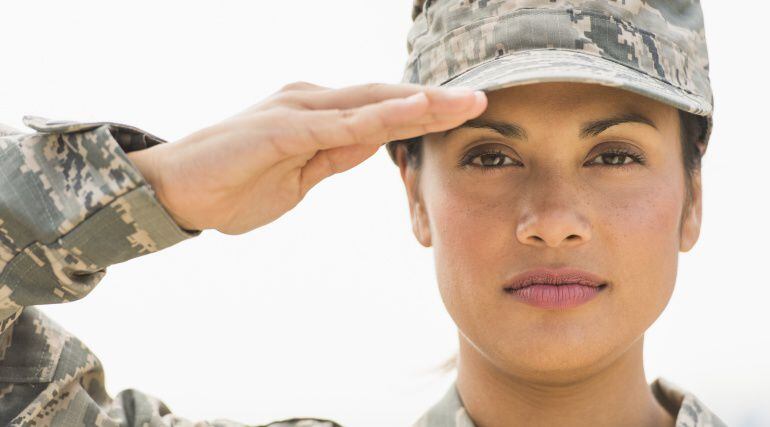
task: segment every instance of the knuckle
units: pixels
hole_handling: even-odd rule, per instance
[[[370,91],[377,90],[383,87],[383,84],[378,82],[369,82],[364,84],[365,89],[370,90]]]
[[[303,128],[306,134],[309,139],[317,144],[322,144],[324,140],[324,136],[322,132],[317,129],[313,126],[308,126]]]
[[[321,152],[325,162],[327,170],[332,174],[336,174],[340,172],[340,169],[332,157],[329,153],[330,152]]]
[[[270,124],[280,124],[287,120],[290,120],[292,116],[296,114],[295,110],[281,103],[278,103],[271,106],[268,110],[262,111],[258,113],[264,122]]]
[[[382,83],[372,82],[368,82],[370,83],[365,83],[360,85],[359,88],[363,91],[369,93],[373,93],[378,91],[381,90],[384,85]]]
[[[385,118],[382,114],[376,114],[374,117],[375,123],[373,131],[373,137],[382,138],[387,138],[390,136],[392,129],[388,124]]]
[[[283,107],[279,107],[262,113],[257,117],[257,121],[250,126],[260,128],[260,144],[270,148],[281,157],[286,157],[291,154],[290,145],[294,129],[291,123],[296,119],[296,114],[293,110]]]
[[[284,92],[279,92],[271,98],[271,105],[278,107],[286,106],[291,105],[295,105],[298,99],[296,91],[288,91]]]
[[[269,97],[265,102],[268,106],[279,105],[286,105],[301,109],[311,109],[307,102],[308,97],[312,96],[311,93],[328,90],[327,88],[304,81],[296,81],[283,86]]]
[[[262,143],[267,147],[268,147],[281,158],[285,158],[290,156],[291,154],[287,146],[287,136],[280,132],[268,132],[263,136]]]
[[[284,85],[280,88],[279,92],[283,92],[298,91],[311,89],[317,86],[313,84],[305,81],[296,81]]]
[[[336,109],[335,112],[341,120],[348,121],[350,121],[355,118],[356,114],[354,110],[352,109]]]
[[[444,130],[453,126],[449,125],[445,122],[432,121],[428,123],[421,125],[421,128],[427,133],[432,133]]]
[[[444,117],[440,117],[437,113],[433,112],[429,112],[425,117],[427,121],[427,123],[436,123],[444,119],[442,118]]]
[[[359,132],[355,123],[356,114],[354,110],[350,109],[337,109],[335,112],[338,118],[339,122],[341,126],[341,130],[348,136],[350,140],[357,144],[362,142],[362,136],[360,132]]]

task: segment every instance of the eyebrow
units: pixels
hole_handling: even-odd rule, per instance
[[[638,123],[645,124],[657,129],[655,122],[643,115],[638,113],[628,113],[612,117],[591,121],[583,124],[579,133],[580,138],[584,138],[598,135],[611,127],[626,123]],[[443,132],[443,137],[447,137],[452,132],[464,128],[483,128],[492,130],[505,137],[526,140],[528,135],[523,128],[513,123],[476,118],[471,119],[456,127]]]
[[[640,123],[645,124],[657,129],[657,127],[653,121],[645,116],[637,113],[628,113],[622,115],[588,122],[583,125],[579,134],[581,138],[596,136],[611,127],[614,126],[626,123]]]
[[[513,123],[475,118],[476,119],[471,119],[456,127],[448,130],[443,133],[443,137],[447,136],[452,132],[464,128],[484,128],[492,130],[505,137],[521,139],[527,140],[527,135],[523,128]]]

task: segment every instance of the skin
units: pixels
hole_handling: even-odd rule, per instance
[[[508,88],[488,93],[488,107],[479,118],[489,121],[515,123],[526,135],[526,140],[487,128],[460,127],[446,135],[440,132],[425,135],[421,168],[408,167],[403,148],[396,154],[407,193],[414,234],[422,245],[433,248],[437,278],[443,302],[458,328],[459,348],[457,388],[469,414],[478,427],[519,425],[538,426],[674,426],[674,418],[657,403],[645,379],[642,354],[644,333],[667,305],[675,284],[679,251],[690,251],[699,236],[701,216],[701,188],[699,172],[692,178],[692,205],[686,205],[685,173],[682,160],[677,109],[618,88],[576,83],[542,83]],[[501,290],[512,275],[537,267],[566,267],[580,268],[605,278],[608,286],[588,303],[566,310],[548,310],[526,305]],[[632,115],[649,119],[653,125],[635,122],[616,124],[595,135],[580,136],[582,126],[596,120]],[[644,156],[644,165],[607,151],[617,147]],[[470,153],[476,165],[458,165]],[[482,151],[503,153],[478,156]],[[488,166],[504,162],[497,170]],[[610,165],[612,161],[631,164]]]

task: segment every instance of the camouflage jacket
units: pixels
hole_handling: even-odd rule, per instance
[[[700,401],[691,393],[677,386],[664,378],[659,377],[650,384],[651,389],[658,402],[670,413],[676,415],[676,427],[726,427],[725,423],[714,414]],[[427,411],[412,427],[476,427],[466,411],[458,394],[455,384],[452,384],[446,392],[442,399]]]
[[[193,422],[176,416],[158,399],[136,390],[125,390],[112,397],[105,391],[103,370],[99,360],[84,344],[32,306],[77,300],[88,294],[105,275],[107,266],[160,250],[200,234],[200,230],[186,230],[179,227],[155,197],[153,190],[125,154],[130,151],[144,149],[166,141],[131,126],[107,122],[85,123],[49,121],[43,118],[26,116],[23,123],[38,132],[23,132],[0,125],[0,424],[17,426],[239,426],[243,424],[225,420]],[[659,380],[652,384],[656,395],[672,413],[678,413],[677,426],[717,426],[724,425],[692,395]],[[447,395],[417,422],[418,427],[467,427],[473,425],[452,385]],[[269,423],[271,427],[333,427],[339,424],[323,419],[298,418]]]

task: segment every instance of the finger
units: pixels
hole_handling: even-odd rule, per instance
[[[374,154],[379,147],[370,145],[356,145],[339,147],[326,150],[320,150],[308,162],[302,169],[300,180],[301,195],[306,194],[308,190],[324,179],[334,174],[346,171],[361,163]]]
[[[409,138],[454,127],[479,114],[487,107],[486,98],[483,94],[477,95],[470,91],[464,98],[449,100],[444,98],[430,99],[422,92],[407,98],[391,99],[349,110],[308,112],[308,120],[304,123],[311,146],[317,149],[324,149],[353,144],[373,144],[380,145],[392,140]]]
[[[400,84],[369,83],[336,89],[321,90],[305,93],[297,93],[294,97],[299,104],[309,109],[319,110],[328,109],[349,109],[396,98],[405,98],[423,91],[430,99],[439,100],[446,98],[450,100],[457,98],[456,93],[463,95],[467,94],[470,90],[465,88],[449,88],[438,86],[430,86],[414,84]]]
[[[307,108],[304,104],[304,100],[312,93],[322,92],[331,90],[333,89],[304,81],[296,81],[284,85],[268,97],[250,107],[247,110],[268,108],[277,105],[294,105],[301,108]]]
[[[293,104],[304,107],[300,101],[311,93],[331,90],[330,88],[305,81],[297,81],[286,84],[271,94],[271,95],[255,104],[249,106],[236,114],[235,116],[246,116],[252,114],[256,111],[261,111],[278,105]]]
[[[330,88],[312,83],[304,81],[296,81],[291,83],[286,84],[279,89],[276,93],[288,92],[299,91],[315,91],[330,90]]]

